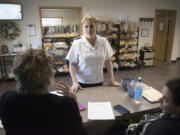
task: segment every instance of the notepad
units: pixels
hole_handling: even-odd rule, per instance
[[[78,102],[78,107],[80,111],[87,109],[82,105],[82,104]]]
[[[114,113],[113,112],[112,107],[110,102],[88,102],[88,119],[91,120],[110,120],[115,119]]]
[[[146,90],[143,91],[143,97],[149,101],[149,102],[153,103],[158,102],[161,97],[162,97],[162,93],[155,89],[151,87],[150,89]]]

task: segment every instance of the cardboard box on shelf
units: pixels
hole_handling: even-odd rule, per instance
[[[144,52],[144,59],[154,58],[154,52]]]
[[[154,64],[154,59],[147,59],[149,60],[144,60],[144,66],[153,66]]]

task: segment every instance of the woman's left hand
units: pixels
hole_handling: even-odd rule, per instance
[[[63,94],[65,96],[71,96],[73,94],[73,90],[68,86],[64,83],[62,82],[57,82],[56,84],[56,88],[57,92]]]
[[[108,86],[113,86],[120,87],[121,85],[122,84],[116,81],[109,81]]]

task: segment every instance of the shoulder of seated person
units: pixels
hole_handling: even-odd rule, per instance
[[[17,94],[19,93],[15,90],[8,90],[4,92],[3,95],[12,94]]]
[[[7,90],[9,91],[5,91],[0,97],[1,99],[4,98],[2,99],[6,98],[9,98],[17,95],[19,93],[17,91],[13,90]]]

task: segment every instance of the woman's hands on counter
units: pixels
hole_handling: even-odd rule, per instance
[[[122,84],[116,81],[115,80],[114,78],[113,67],[111,58],[105,61],[106,68],[107,68],[110,80],[108,84],[108,86],[113,86],[120,87],[121,85]]]
[[[71,89],[76,93],[80,90],[78,89],[82,89],[79,83],[78,82],[74,82]]]

